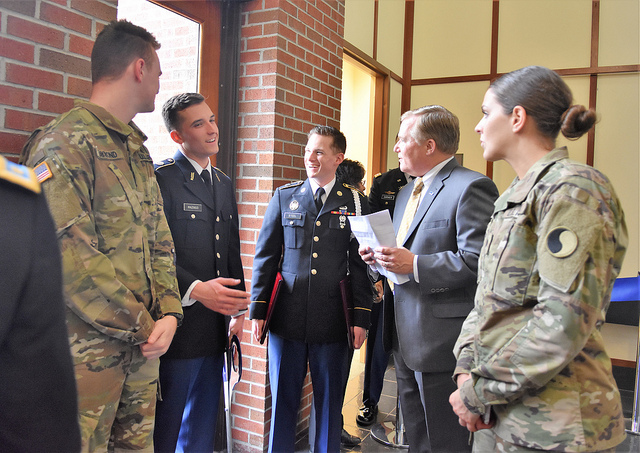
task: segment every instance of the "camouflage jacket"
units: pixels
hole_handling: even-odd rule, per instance
[[[153,162],[142,142],[147,138],[133,123],[125,124],[97,105],[79,101],[74,108],[33,133],[23,150],[21,161],[34,168],[42,184],[57,230],[62,257],[65,297],[67,305],[76,315],[99,331],[132,344],[144,343],[153,329],[156,320],[166,313],[182,313],[175,272],[173,242],[163,210],[162,199],[154,174]]]
[[[480,259],[475,307],[466,320],[454,350],[458,360],[455,374],[471,373],[472,378],[461,387],[461,397],[471,412],[484,415],[492,409],[496,417],[495,434],[508,441],[529,448],[562,451],[591,451],[612,448],[624,439],[624,422],[619,392],[612,376],[611,361],[604,348],[601,330],[609,304],[613,283],[620,271],[627,244],[627,231],[620,203],[608,179],[594,168],[568,160],[566,147],[555,150],[537,162],[521,180],[516,179],[496,202],[493,217],[488,226]]]

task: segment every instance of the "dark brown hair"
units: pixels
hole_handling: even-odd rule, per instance
[[[162,111],[162,116],[166,127],[168,131],[178,130],[180,124],[178,113],[193,105],[198,105],[205,101],[205,97],[198,93],[183,93],[174,96],[167,100],[163,106]]]
[[[539,66],[529,66],[504,75],[492,83],[490,88],[506,114],[510,114],[516,106],[520,105],[535,122],[540,133],[555,140],[560,132],[569,139],[577,139],[586,133],[595,123],[597,118],[595,111],[588,109],[582,105],[572,105],[573,97],[569,88],[559,75],[550,69]]]
[[[143,28],[123,19],[110,22],[99,34],[94,44],[91,55],[91,64],[92,80],[94,84],[104,79],[116,79],[121,76],[132,61],[137,58],[143,58],[146,63],[150,63],[153,51],[159,49],[160,45],[152,34]]]
[[[339,183],[345,183],[357,188],[364,178],[365,172],[366,170],[361,162],[345,158],[338,166],[336,172],[336,181]]]
[[[314,134],[332,137],[333,141],[332,147],[335,153],[335,154],[342,153],[344,154],[346,151],[346,138],[343,133],[334,127],[330,126],[325,126],[317,125],[309,132],[308,137]]]

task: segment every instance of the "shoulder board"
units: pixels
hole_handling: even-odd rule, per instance
[[[41,193],[41,187],[33,170],[27,167],[12,162],[1,156],[0,157],[0,179],[2,179],[23,187],[33,192],[37,193]]]
[[[295,181],[284,185],[280,187],[282,189],[296,187],[304,183],[305,182],[301,180],[299,181]]]
[[[375,176],[374,174],[374,179],[377,178],[383,174],[379,172],[379,174],[378,172]]]
[[[351,190],[354,190],[359,194],[364,197],[365,196],[363,192],[360,191],[360,190],[353,186],[346,183],[343,183],[343,186]]]
[[[217,167],[211,167],[214,169],[218,172],[227,177],[228,177],[228,175],[222,171],[222,170]]]
[[[172,158],[168,158],[154,165],[154,167],[156,170],[167,166],[175,164],[175,160]]]

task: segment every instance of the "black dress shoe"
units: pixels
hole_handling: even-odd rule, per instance
[[[356,421],[358,425],[369,426],[373,424],[376,420],[377,415],[378,411],[377,405],[365,405],[360,408],[357,416]]]
[[[341,435],[341,445],[345,447],[354,447],[360,444],[361,443],[361,439],[359,437],[349,434],[343,427]]]

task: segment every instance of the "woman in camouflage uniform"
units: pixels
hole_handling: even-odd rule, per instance
[[[486,93],[482,107],[484,116],[476,127],[487,161],[506,160],[518,176],[495,204],[494,214],[488,226],[480,259],[475,307],[466,320],[455,348],[458,390],[451,395],[450,401],[462,425],[475,432],[474,452],[550,450],[571,452],[613,450],[625,437],[621,400],[601,334],[614,280],[618,276],[627,245],[627,232],[621,205],[608,179],[592,167],[569,160],[567,149],[554,147],[559,131],[568,138],[578,138],[588,131],[596,121],[596,113],[580,105],[572,105],[572,95],[564,81],[553,71],[540,67],[527,67],[508,74],[494,82]]]

